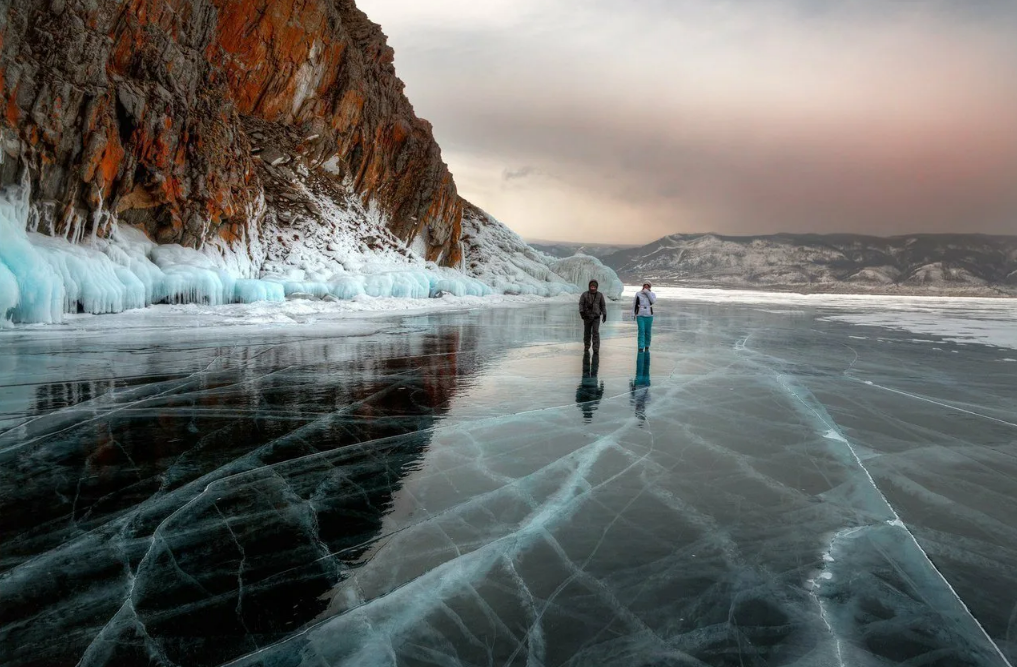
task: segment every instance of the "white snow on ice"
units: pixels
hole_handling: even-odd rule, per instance
[[[997,298],[816,294],[781,293],[734,290],[655,287],[658,298],[671,300],[752,305],[760,304],[814,308],[842,311],[825,315],[820,319],[898,330],[958,343],[978,343],[1003,348],[1017,349],[1017,299]],[[634,295],[639,287],[626,285],[624,296]]]

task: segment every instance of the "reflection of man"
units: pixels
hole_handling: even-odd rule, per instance
[[[598,384],[599,354],[591,355],[587,350],[583,358],[583,370],[581,382],[576,389],[576,402],[584,417],[584,421],[589,424],[592,420],[593,412],[597,409],[605,391],[605,387],[602,381]]]
[[[635,414],[640,421],[645,421],[645,415],[646,405],[649,401],[650,373],[650,353],[647,351],[637,353],[636,373],[634,379],[630,381],[630,401],[634,407]]]

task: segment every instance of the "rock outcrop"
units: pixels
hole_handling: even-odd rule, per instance
[[[348,0],[0,0],[0,135],[3,157],[0,186],[19,182],[27,169],[37,230],[74,239],[93,233],[103,236],[111,219],[143,229],[153,241],[197,247],[212,243],[255,255],[263,248],[260,237],[267,218],[275,228],[302,216],[314,215],[314,201],[291,186],[295,177],[315,182],[315,192],[360,199],[359,207],[380,212],[394,239],[411,245],[432,262],[458,267],[463,205],[427,122],[416,117],[393,67],[393,53],[380,29]]]

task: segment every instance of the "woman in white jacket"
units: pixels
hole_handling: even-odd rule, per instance
[[[653,318],[653,305],[656,300],[655,294],[651,291],[651,287],[650,283],[644,283],[641,291],[636,294],[634,305],[634,312],[638,330],[638,334],[637,347],[639,352],[648,351],[651,343],[651,338]]]

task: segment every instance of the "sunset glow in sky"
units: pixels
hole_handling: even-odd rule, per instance
[[[669,233],[713,231],[734,234],[816,231],[886,234],[955,231],[1017,234],[1017,4],[1009,0],[855,0],[848,2],[805,0],[457,0],[360,0],[357,5],[382,26],[396,52],[396,69],[419,116],[430,120],[461,193],[527,238],[597,242],[647,242]]]

